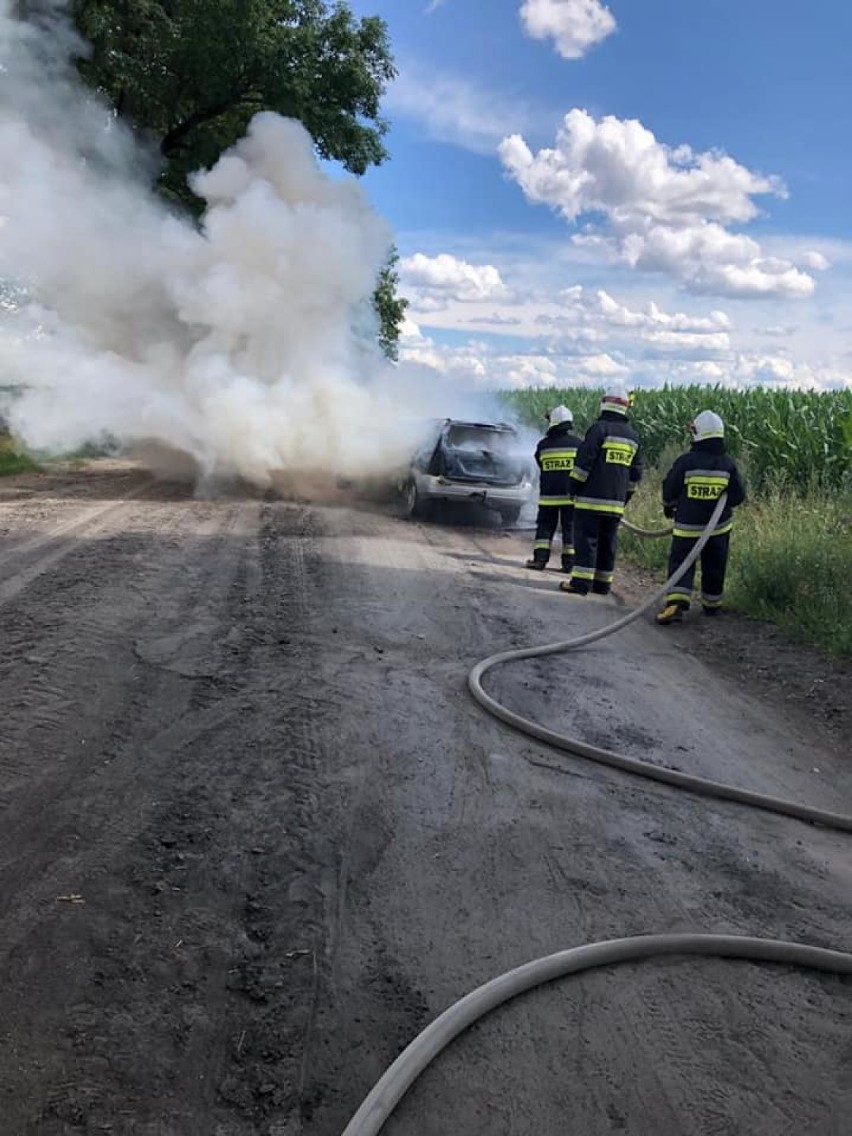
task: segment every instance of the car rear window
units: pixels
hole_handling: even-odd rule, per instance
[[[448,429],[446,437],[448,445],[453,448],[464,449],[471,449],[508,450],[512,436],[510,432],[493,429],[486,427],[458,425],[453,425]]]

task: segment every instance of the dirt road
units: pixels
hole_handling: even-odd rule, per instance
[[[487,531],[406,523],[388,511],[246,499],[196,500],[183,488],[150,487],[138,471],[106,468],[44,482],[12,483],[0,497],[0,1124],[1,1136],[249,1136],[336,1136],[385,1066],[433,1016],[471,988],[508,968],[557,949],[602,938],[655,931],[699,930],[749,933],[851,948],[852,845],[839,834],[683,795],[544,750],[483,717],[464,690],[469,666],[494,650],[576,634],[613,618],[612,601],[573,601],[518,568],[522,539]],[[747,964],[677,960],[591,974],[541,990],[499,1012],[459,1041],[410,1094],[387,1129],[391,1136],[605,1136],[794,1136],[846,1136],[852,1114],[852,992],[847,981]],[[508,668],[489,681],[510,706],[635,755],[840,810],[852,810],[852,768],[833,739],[710,668],[667,631],[642,624],[580,656]]]

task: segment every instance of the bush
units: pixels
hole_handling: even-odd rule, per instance
[[[0,476],[32,471],[39,468],[36,462],[29,456],[18,449],[13,440],[8,434],[0,433]]]

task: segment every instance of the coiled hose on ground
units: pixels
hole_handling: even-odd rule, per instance
[[[427,1067],[461,1032],[513,997],[558,978],[599,967],[669,955],[695,955],[764,962],[814,969],[839,975],[852,975],[852,954],[797,943],[742,936],[696,934],[640,936],[580,946],[529,962],[486,983],[451,1006],[418,1036],[389,1067],[348,1124],[341,1136],[376,1136],[410,1087]],[[575,650],[594,643],[626,627],[662,599],[700,555],[720,519],[726,500],[723,494],[690,556],[667,582],[634,611],[602,629],[574,639],[496,654],[478,663],[468,675],[471,695],[487,712],[526,735],[566,752],[705,796],[740,803],[848,833],[852,831],[852,816],[831,812],[663,768],[570,738],[510,711],[484,691],[481,681],[487,672],[500,664]],[[628,524],[630,530],[649,537],[667,536],[670,529],[644,530]]]

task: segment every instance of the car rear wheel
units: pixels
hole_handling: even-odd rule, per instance
[[[420,495],[415,481],[412,478],[407,484],[405,492],[405,496],[406,510],[409,517],[413,519],[419,519],[425,517],[427,510],[426,504],[422,499]]]

